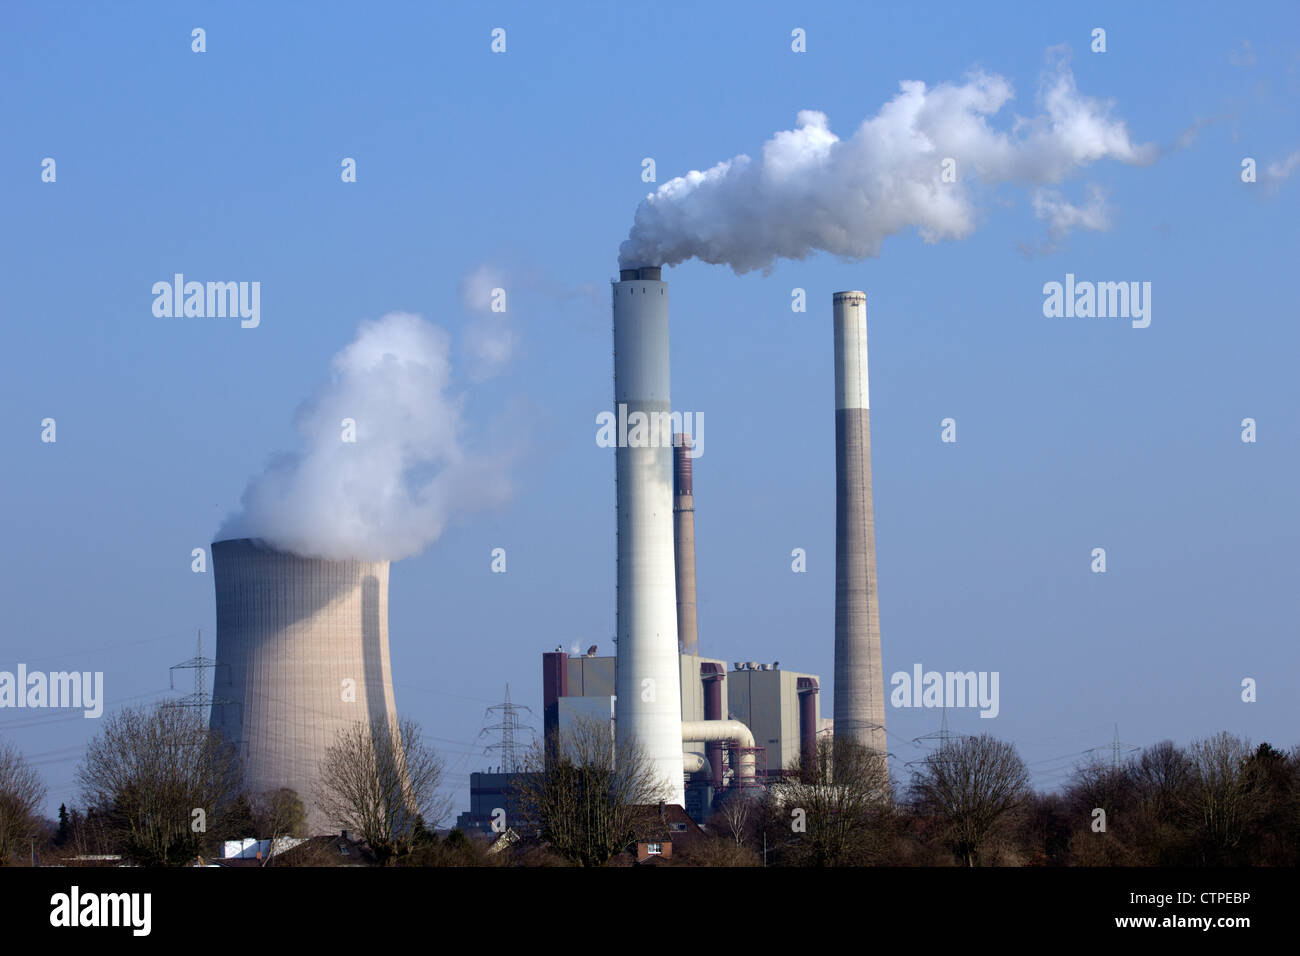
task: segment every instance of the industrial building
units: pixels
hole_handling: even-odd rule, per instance
[[[519,826],[518,793],[519,778],[526,774],[518,772],[475,772],[470,774],[470,808],[457,816],[456,827],[468,834],[490,834],[503,832],[505,826]]]
[[[700,655],[696,583],[692,439],[671,428],[668,289],[658,265],[623,269],[612,286],[615,409],[620,423],[638,416],[649,425],[649,442],[619,441],[616,450],[616,656],[568,655],[562,650],[542,655],[546,734],[569,729],[578,718],[612,721],[620,739],[632,739],[648,756],[666,803],[684,806],[696,820],[706,819],[720,794],[759,786],[813,748],[826,723],[819,715],[820,678],[751,661],[734,664]],[[303,799],[314,833],[335,829],[317,810],[321,763],[340,730],[361,721],[373,736],[390,732],[397,722],[388,645],[388,562],[309,558],[278,551],[256,540],[234,539],[212,544],[217,613],[216,677],[211,726],[239,746],[250,794],[290,787]],[[836,470],[835,726],[841,734],[884,753],[885,737],[871,477],[865,293],[834,294]],[[511,774],[475,774],[466,826],[478,827],[504,802]]]
[[[704,823],[721,800],[734,790],[760,787],[794,763],[804,748],[811,752],[825,723],[819,715],[820,682],[817,676],[780,669],[779,663],[736,662],[729,672],[725,661],[684,653],[678,654],[682,739],[694,728],[720,727],[710,739],[685,739],[679,744],[685,755],[684,807],[693,819]],[[570,655],[562,649],[542,654],[544,729],[547,739],[567,733],[575,720],[614,719],[616,656],[597,656],[594,646],[586,655]]]
[[[758,745],[764,748],[769,774],[789,768],[798,761],[802,752],[814,753],[821,720],[819,712],[820,684],[818,676],[779,669],[779,661],[771,665],[749,662],[736,664],[736,669],[727,674],[726,685],[731,718],[741,721],[752,730]]]
[[[649,442],[620,441],[615,453],[617,570],[615,656],[599,657],[594,646],[584,655],[570,655],[561,648],[543,655],[544,733],[548,741],[567,732],[578,721],[610,721],[611,733],[637,741],[662,781],[665,802],[683,805],[695,820],[706,820],[720,795],[761,785],[797,760],[802,750],[812,752],[823,723],[819,713],[820,683],[818,676],[780,670],[778,663],[737,662],[729,672],[725,661],[700,656],[694,544],[694,493],[690,435],[660,433],[670,415],[669,298],[659,265],[622,269],[612,287],[615,412],[620,423],[639,415],[651,425]],[[480,820],[486,804],[499,796],[482,775],[475,775],[467,824]]]
[[[654,420],[671,421],[667,286],[657,265],[623,269],[612,287],[615,405],[620,423],[638,414],[651,423],[649,443],[620,442],[616,450],[617,575],[615,656],[600,657],[594,645],[582,656],[559,649],[543,655],[544,732],[548,741],[565,734],[578,721],[609,721],[611,734],[636,740],[665,786],[665,802],[681,804],[695,821],[705,822],[720,799],[764,784],[816,750],[818,735],[835,733],[884,755],[886,741],[872,494],[865,292],[835,292],[832,313],[834,357],[836,525],[834,665],[835,718],[820,717],[820,677],[781,669],[778,663],[738,662],[728,671],[725,661],[701,656],[696,592],[694,479],[690,435],[674,434],[670,443],[655,435]],[[471,812],[462,818],[471,824],[500,792],[484,775],[475,775]]]

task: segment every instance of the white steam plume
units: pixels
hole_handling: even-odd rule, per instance
[[[1074,227],[1100,231],[1110,227],[1109,212],[1106,205],[1104,189],[1095,184],[1088,184],[1087,191],[1089,199],[1086,205],[1075,205],[1068,201],[1060,191],[1044,187],[1035,188],[1031,199],[1035,217],[1048,223],[1049,239],[1036,247],[1024,242],[1020,243],[1021,251],[1031,258],[1035,253],[1044,254],[1055,252],[1060,246],[1060,242]]]
[[[1289,178],[1300,166],[1300,150],[1295,150],[1283,160],[1270,162],[1259,177],[1261,182],[1273,191]]]
[[[493,312],[494,290],[506,291],[505,273],[494,265],[483,263],[462,277],[459,290],[463,309],[471,315],[463,333],[463,346],[470,359],[470,375],[476,381],[483,381],[500,373],[509,365],[517,345],[517,337],[507,312]]]
[[[776,133],[764,146],[758,161],[743,155],[663,184],[639,205],[630,235],[620,248],[620,266],[673,265],[692,258],[730,266],[738,273],[770,268],[778,258],[802,259],[819,250],[855,260],[878,255],[883,239],[914,226],[926,242],[964,238],[974,231],[976,220],[969,185],[1057,183],[1087,164],[1103,159],[1146,165],[1159,156],[1157,146],[1133,144],[1123,120],[1110,117],[1111,104],[1080,95],[1065,57],[1055,48],[1038,92],[1039,114],[1015,118],[1008,130],[995,129],[989,121],[1014,95],[1010,83],[1000,76],[976,72],[959,85],[945,83],[931,88],[918,81],[902,81],[901,92],[845,141],[832,132],[826,114],[813,110],[800,111],[795,129]],[[1074,216],[1071,225],[1090,227],[1107,219],[1094,207],[1085,215]],[[956,160],[956,182],[942,181],[944,159]],[[1047,215],[1054,225],[1064,225],[1063,217]]]
[[[1035,190],[1032,200],[1035,216],[1048,222],[1052,238],[1064,237],[1072,228],[1080,227],[1095,230],[1105,230],[1109,224],[1104,191],[1093,183],[1088,189],[1089,201],[1086,206],[1077,206],[1071,203],[1058,191],[1044,188]]]
[[[262,474],[251,480],[242,497],[242,510],[225,521],[216,539],[247,537],[261,539],[279,549],[311,557],[397,560],[421,551],[439,537],[448,520],[457,513],[504,502],[511,493],[503,463],[469,453],[458,443],[462,400],[448,393],[451,375],[448,334],[414,314],[396,312],[361,324],[354,340],[333,358],[331,379],[297,410],[294,423],[305,447],[299,453],[276,456]],[[355,441],[345,441],[344,419],[355,421]]]

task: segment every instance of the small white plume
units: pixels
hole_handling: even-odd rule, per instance
[[[1013,119],[1008,130],[996,130],[989,122],[1014,95],[1007,79],[977,71],[960,85],[903,81],[900,92],[845,141],[832,132],[826,114],[806,109],[798,114],[795,129],[776,133],[765,145],[757,162],[744,154],[665,183],[639,205],[629,237],[620,247],[620,266],[673,265],[692,258],[730,266],[738,273],[771,268],[776,259],[803,259],[818,249],[853,260],[877,256],[884,238],[914,227],[926,242],[964,238],[974,231],[977,217],[970,193],[971,185],[1056,184],[1082,167],[1105,158],[1138,165],[1154,162],[1160,151],[1153,145],[1134,145],[1122,120],[1110,118],[1111,104],[1080,95],[1062,51],[1054,48],[1038,94],[1039,114]],[[1056,228],[1105,226],[1105,210],[1094,203],[1071,214],[1059,193],[1039,195],[1039,212]],[[942,180],[946,159],[955,160],[956,182]]]
[[[1287,156],[1284,160],[1270,162],[1265,168],[1259,178],[1263,185],[1275,189],[1288,179],[1300,166],[1300,150],[1296,150]]]
[[[1073,205],[1057,190],[1042,188],[1034,191],[1032,202],[1036,218],[1048,221],[1050,234],[1054,238],[1062,237],[1073,228],[1078,227],[1095,230],[1105,230],[1109,224],[1105,201],[1104,191],[1093,183],[1088,189],[1089,197],[1088,205],[1080,206]]]
[[[509,317],[509,299],[504,272],[492,264],[483,263],[464,276],[459,288],[462,306],[470,317],[463,334],[463,345],[470,360],[470,375],[477,382],[493,377],[500,372],[510,363],[517,345],[517,337]],[[494,302],[500,302],[497,307],[503,311],[494,311]],[[496,294],[497,289],[503,294],[499,300]]]
[[[274,457],[265,472],[250,482],[242,497],[242,511],[226,520],[216,539],[247,537],[261,539],[279,549],[311,557],[395,560],[418,553],[439,537],[450,517],[458,513],[505,502],[511,492],[503,463],[469,453],[460,446],[461,399],[448,394],[451,374],[448,334],[414,314],[396,312],[361,324],[355,339],[332,359],[332,376],[296,413],[295,426],[303,441],[303,451]],[[344,419],[354,422],[354,441],[349,441]]]

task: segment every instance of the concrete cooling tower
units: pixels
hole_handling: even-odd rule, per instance
[[[213,706],[211,725],[238,746],[243,759],[247,793],[256,794],[286,786],[297,792],[308,810],[311,833],[329,833],[337,827],[315,809],[321,760],[340,729],[360,720],[381,734],[397,724],[388,645],[388,562],[306,558],[278,551],[248,539],[233,539],[212,544],[217,619],[215,699],[230,702]]]

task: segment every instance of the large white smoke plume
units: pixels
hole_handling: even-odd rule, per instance
[[[770,268],[778,258],[802,259],[818,249],[855,260],[878,255],[884,238],[914,226],[926,242],[968,237],[977,223],[970,187],[1014,183],[1036,186],[1058,183],[1084,166],[1105,158],[1138,165],[1153,162],[1160,151],[1153,145],[1134,144],[1123,121],[1111,117],[1111,104],[1080,95],[1063,52],[1054,49],[1038,93],[1038,114],[1014,119],[1001,131],[989,122],[1013,97],[1012,85],[1000,76],[977,72],[958,85],[902,81],[901,92],[846,140],[832,132],[826,114],[808,109],[798,113],[796,129],[775,133],[756,161],[745,154],[665,183],[639,205],[629,237],[620,247],[620,266],[673,265],[691,258],[730,266],[738,273]],[[1105,228],[1107,217],[1094,190],[1086,207],[1074,208],[1059,192],[1039,189],[1033,195],[1036,214],[1049,221],[1054,239],[1070,227]],[[943,182],[944,160],[955,160],[956,182]]]
[[[296,412],[295,425],[305,447],[299,453],[276,456],[263,473],[252,480],[242,496],[242,511],[226,520],[216,539],[245,537],[261,539],[279,549],[311,557],[396,560],[419,552],[439,537],[450,517],[467,510],[502,503],[511,493],[503,462],[469,452],[460,444],[461,399],[449,393],[451,372],[449,336],[440,328],[410,313],[391,313],[380,319],[362,323],[354,340],[332,359],[332,376]],[[353,422],[352,441],[345,420]]]

